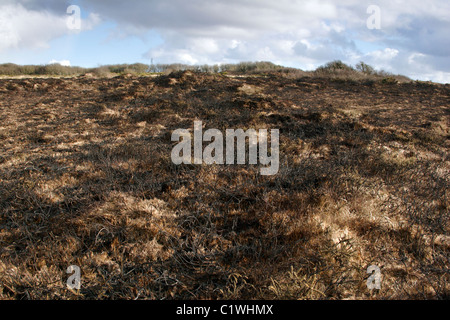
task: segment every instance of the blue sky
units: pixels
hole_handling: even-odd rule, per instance
[[[409,76],[414,79],[429,80],[445,83],[450,82],[450,3],[445,0],[418,1],[384,0],[375,1],[353,0],[338,1],[324,0],[173,0],[78,0],[69,2],[56,0],[0,0],[0,63],[11,62],[19,64],[47,64],[51,62],[89,67],[109,64],[142,62],[149,64],[152,58],[155,63],[213,64],[246,61],[271,61],[278,64],[310,70],[329,61],[338,59],[353,65],[361,60],[379,69]],[[78,5],[81,14],[80,30],[71,30],[66,23],[70,18],[66,9],[71,5]],[[368,20],[380,23],[376,28],[368,28]],[[374,4],[379,11],[379,15],[367,9]]]

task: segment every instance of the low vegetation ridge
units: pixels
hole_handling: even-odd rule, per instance
[[[299,69],[280,66],[269,62],[243,62],[236,64],[206,65],[164,64],[156,64],[148,65],[140,63],[130,64],[106,65],[95,68],[87,68],[67,66],[63,66],[59,64],[41,65],[28,65],[22,66],[10,63],[0,64],[0,76],[77,76],[87,74],[91,74],[98,77],[110,77],[122,74],[144,75],[153,74],[167,74],[178,71],[187,71],[228,74],[250,74],[257,75],[278,74],[292,78],[297,78],[303,76],[318,76],[348,78],[359,80],[364,79],[392,81],[410,81],[410,79],[404,76],[392,74],[382,70],[378,71],[369,65],[363,62],[358,63],[355,67],[347,65],[340,60],[336,60],[319,67],[314,71],[303,71]]]

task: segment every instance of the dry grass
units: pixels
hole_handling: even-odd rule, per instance
[[[412,82],[401,84],[392,82],[281,76],[237,78],[187,72],[180,72],[156,78],[129,76],[99,79],[87,76],[71,79],[20,79],[0,81],[0,299],[403,299],[444,299],[449,297],[449,169],[449,86]],[[280,128],[280,171],[276,176],[261,177],[258,166],[174,166],[170,159],[172,131],[179,128],[192,128],[194,120],[201,120],[209,128]],[[82,269],[82,287],[78,292],[66,289],[66,268],[73,263]],[[382,289],[371,292],[366,288],[367,266],[378,265],[382,273]]]

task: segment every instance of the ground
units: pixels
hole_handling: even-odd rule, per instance
[[[450,229],[449,224],[450,178],[449,143],[450,86],[424,82],[358,81],[312,77],[288,78],[278,75],[243,77],[186,72],[179,72],[154,78],[126,75],[110,78],[97,78],[91,75],[69,78],[46,78],[0,79],[0,299],[443,299],[449,296]],[[192,129],[195,120],[201,120],[206,129],[280,129],[280,170],[275,176],[261,176],[258,165],[174,165],[171,160],[171,133],[178,128]],[[81,289],[69,290],[66,285],[70,264],[81,267]],[[379,266],[381,273],[381,289],[367,289],[368,266]]]

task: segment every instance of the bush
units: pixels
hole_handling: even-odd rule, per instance
[[[344,63],[340,60],[335,60],[317,68],[316,71],[317,72],[330,73],[334,73],[342,71],[354,71],[354,69],[350,66]]]
[[[97,68],[107,68],[110,73],[122,74],[125,73],[138,74],[142,74],[148,72],[150,66],[145,64],[139,63],[129,65],[129,64],[106,65]]]
[[[393,77],[385,77],[387,78],[383,78],[382,81],[383,84],[387,84],[391,85],[399,83],[398,82],[398,80]]]
[[[274,63],[263,61],[258,62],[241,62],[237,64],[226,64],[221,66],[221,71],[235,72],[247,74],[248,73],[257,73],[273,71],[279,71],[285,67],[277,65],[273,64]]]
[[[108,67],[106,66],[100,66],[102,67],[95,68],[89,71],[93,74],[98,77],[108,77],[111,73]]]
[[[371,75],[376,73],[375,69],[371,66],[367,64],[362,61],[355,66],[357,70],[361,72],[366,74]]]

